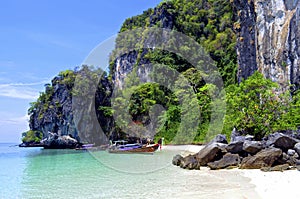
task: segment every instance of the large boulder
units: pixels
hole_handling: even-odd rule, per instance
[[[172,162],[173,165],[180,166],[182,164],[183,158],[181,155],[178,154],[174,156]]]
[[[278,160],[281,156],[282,154],[282,150],[277,148],[268,148],[262,150],[255,155],[253,156],[245,157],[242,162],[240,168],[243,169],[260,169],[264,167],[272,167],[274,162]]]
[[[260,151],[263,147],[261,142],[259,141],[253,141],[245,140],[245,142],[243,144],[243,150],[246,152],[251,154],[255,154]]]
[[[275,134],[270,134],[267,138],[267,146],[273,146],[281,149],[285,151],[289,150],[287,149],[292,149],[294,146],[298,141],[298,140],[290,136],[286,135],[282,133],[273,133]]]
[[[77,147],[79,143],[78,142],[77,140],[73,138],[69,135],[58,136],[57,134],[53,133],[49,133],[49,137],[41,141],[41,145],[42,143],[44,146],[44,148],[53,149],[73,149]]]
[[[238,166],[240,162],[240,158],[238,154],[234,154],[228,153],[224,155],[223,158],[217,161],[211,162],[207,164],[209,168],[213,169],[213,170],[217,169],[221,169],[231,166]]]
[[[226,145],[227,144],[218,143],[214,142],[207,145],[196,154],[195,153],[196,158],[200,165],[201,166],[206,166],[207,164],[207,163],[215,161],[221,159],[224,153],[225,155],[226,151],[225,149]]]
[[[231,153],[235,154],[239,154],[243,152],[243,147],[244,141],[234,141],[236,142],[232,142],[226,146],[226,150]]]
[[[186,169],[192,170],[193,169],[200,169],[200,165],[198,161],[197,160],[195,155],[190,155],[188,156],[183,158],[183,160],[181,162],[180,167]]]

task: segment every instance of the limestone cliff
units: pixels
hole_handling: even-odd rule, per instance
[[[96,117],[86,117],[88,110],[78,109],[84,112],[75,114],[76,106],[73,99],[78,95],[74,86],[75,83],[80,84],[85,84],[84,80],[91,78],[91,74],[86,72],[88,71],[88,67],[82,67],[84,69],[72,71],[70,70],[62,72],[52,80],[51,84],[47,84],[46,87],[45,92],[42,92],[40,96],[36,102],[32,103],[29,113],[30,118],[29,122],[30,130],[35,131],[43,132],[43,138],[48,138],[50,134],[48,133],[53,133],[59,136],[69,135],[79,141],[101,144],[101,141],[98,134],[100,131],[99,127],[101,127],[101,131],[105,133],[108,137],[113,125],[112,117],[106,115],[104,111],[98,108],[102,106],[110,106],[111,85],[107,78],[104,75],[100,80],[96,92],[89,96],[94,99],[90,101],[86,100],[77,100],[79,106],[91,106],[96,112]],[[75,80],[77,76],[81,76],[80,82]],[[92,102],[92,105],[83,103],[89,103]],[[80,94],[85,94],[83,90]],[[91,88],[87,85],[88,90]],[[92,121],[94,118],[95,122]]]
[[[149,59],[145,58],[145,54],[148,54],[148,49],[144,49],[141,51],[137,48],[131,51],[126,51],[121,55],[115,58],[113,66],[113,74],[112,74],[114,82],[114,86],[119,88],[123,88],[125,78],[133,71],[134,67],[138,65],[137,69],[138,70],[134,71],[139,78],[141,82],[151,82],[150,73],[152,70],[151,65]],[[156,27],[167,29],[173,29],[175,21],[175,16],[168,11],[170,9],[174,9],[171,4],[166,4],[166,3],[153,9],[149,9],[149,11],[142,14],[148,19],[144,19],[143,22],[149,21],[149,27],[158,26]],[[138,16],[131,18],[129,22],[125,21],[124,25],[129,26],[137,21]],[[123,39],[122,32],[120,38],[116,46],[117,49],[121,48],[120,43],[124,42],[127,38],[125,35]],[[134,44],[126,44],[130,50],[130,46],[140,42],[143,43],[142,38],[138,38],[138,36],[134,36],[139,40],[134,40]],[[127,33],[130,34],[135,35],[135,31]],[[141,24],[139,28],[147,25],[145,24]],[[131,26],[128,30],[132,30]],[[151,39],[147,41],[151,43]],[[147,46],[146,43],[142,45]]]
[[[300,75],[300,48],[299,50],[300,42],[300,1],[296,0],[234,0],[234,6],[236,10],[236,14],[238,21],[235,26],[238,36],[237,43],[238,41],[237,49],[239,65],[238,79],[246,78],[253,73],[256,69],[263,73],[265,77],[280,84],[283,89],[287,89],[289,84],[293,84],[299,89]]]

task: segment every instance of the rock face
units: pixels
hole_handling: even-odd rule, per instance
[[[236,32],[237,36],[237,49],[238,63],[239,67],[237,76],[239,83],[243,79],[245,79],[253,74],[257,70],[256,53],[256,15],[253,0],[250,1],[246,0],[234,0],[233,3],[234,7],[234,11],[239,21],[234,24],[234,28]]]
[[[46,93],[52,93],[51,98],[53,99],[47,104],[43,102],[36,108],[30,116],[29,125],[31,130],[39,131],[43,132],[43,138],[48,137],[48,132],[56,133],[59,135],[66,135],[71,134],[74,138],[79,139],[78,135],[78,131],[76,129],[75,124],[73,120],[72,106],[71,87],[64,84],[60,84],[59,82],[63,81],[63,77],[56,76],[52,81],[52,85],[46,85]],[[44,106],[48,106],[47,109],[44,109]]]
[[[299,48],[300,44],[300,1],[296,0],[234,0],[233,4],[235,8],[238,21],[235,25],[235,29],[238,35],[237,43],[237,48],[239,67],[238,78],[240,82],[242,78],[246,78],[258,69],[264,76],[280,84],[283,89],[287,88],[289,84],[294,84],[299,88],[300,62],[300,52]]]
[[[265,149],[256,154],[256,155],[244,158],[241,164],[241,169],[259,169],[263,167],[271,167],[276,160],[282,155],[282,151],[280,149],[274,148],[268,148],[270,149]]]

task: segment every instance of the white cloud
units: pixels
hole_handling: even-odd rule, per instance
[[[29,117],[28,115],[23,115],[25,116],[17,117],[10,117],[6,119],[0,119],[0,126],[3,125],[7,125],[14,124],[12,125],[26,124],[28,123]]]
[[[21,139],[22,132],[29,130],[28,122],[29,118],[30,117],[26,115],[22,116],[8,112],[0,112],[0,126],[1,130],[0,135],[0,142],[6,142],[15,143],[19,143]]]
[[[49,81],[40,81],[42,82],[26,83],[16,83],[4,84],[0,84],[0,96],[5,97],[20,99],[31,100],[36,100],[39,95],[39,90],[32,87],[35,86],[42,85],[48,82]]]

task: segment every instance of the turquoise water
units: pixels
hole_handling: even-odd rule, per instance
[[[172,157],[179,151],[159,151],[152,155],[126,154],[110,154],[104,151],[93,152],[69,150],[47,150],[39,148],[21,148],[10,146],[13,144],[0,144],[0,198],[215,198],[220,198],[220,193],[241,188],[250,188],[241,185],[238,181],[244,178],[233,173],[229,179],[235,178],[238,179],[233,189],[232,184],[228,184],[220,175],[221,173],[209,173],[206,171],[189,171],[181,169],[170,164]],[[218,192],[212,191],[217,188]]]

